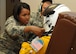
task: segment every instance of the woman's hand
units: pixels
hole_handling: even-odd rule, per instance
[[[31,31],[40,37],[41,37],[44,31],[45,31],[44,28],[36,27],[37,26],[32,26],[31,29]]]
[[[32,32],[40,37],[42,36],[43,32],[45,32],[45,30],[46,29],[35,26],[26,26],[25,31],[27,30],[27,32],[32,31]]]

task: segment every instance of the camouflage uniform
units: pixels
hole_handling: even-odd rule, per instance
[[[32,12],[31,17],[31,22],[30,20],[31,24],[31,25],[40,26],[38,27],[43,27],[43,17],[42,15],[41,17],[39,12],[36,13]]]
[[[5,23],[5,30],[4,33],[3,33],[0,35],[0,53],[3,53],[3,54],[19,54],[18,52],[19,52],[20,46],[21,46],[22,42],[27,41],[27,38],[29,36],[29,33],[24,33],[23,31],[24,31],[25,26],[27,26],[27,25],[35,25],[40,27],[42,27],[42,23],[41,20],[39,21],[39,19],[38,18],[40,18],[39,15],[37,16],[35,13],[36,17],[33,17],[33,15],[30,20],[29,23],[27,25],[23,25],[16,21],[13,16],[9,17],[8,20],[6,21],[6,23]],[[37,17],[37,18],[36,18]]]

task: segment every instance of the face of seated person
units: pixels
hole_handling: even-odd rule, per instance
[[[49,6],[52,4],[48,1],[47,1],[43,3],[42,6],[42,11],[41,11],[43,15],[44,10]]]
[[[27,24],[29,22],[30,16],[30,11],[28,9],[22,8],[20,13],[18,17],[20,22],[23,24]]]

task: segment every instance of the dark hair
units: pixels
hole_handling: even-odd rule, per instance
[[[52,5],[52,0],[42,0],[42,4],[43,3],[47,1],[49,1]]]
[[[30,12],[30,6],[26,3],[20,2],[14,6],[13,13],[14,18],[18,21],[19,21],[18,16],[20,13],[22,9],[23,8],[28,9]]]
[[[52,0],[42,0],[42,3],[46,2],[50,2],[48,3],[52,4]],[[41,10],[39,11],[43,11],[42,10],[43,3],[41,6]]]

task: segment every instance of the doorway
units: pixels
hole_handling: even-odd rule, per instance
[[[14,6],[16,4],[21,1],[19,0],[6,0],[6,19],[10,16],[12,15]]]

